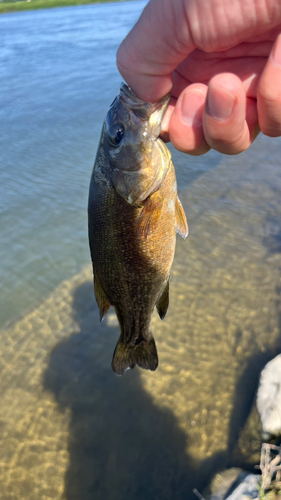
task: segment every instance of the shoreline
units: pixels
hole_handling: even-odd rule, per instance
[[[42,9],[47,9],[52,8],[73,6],[84,5],[119,2],[127,0],[97,0],[99,1],[91,0],[20,0],[22,1],[4,2],[0,2],[0,14],[4,14],[9,13],[35,10]]]

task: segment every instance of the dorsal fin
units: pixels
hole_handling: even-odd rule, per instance
[[[180,234],[184,239],[188,236],[188,226],[184,210],[180,201],[178,197],[177,197],[175,206],[176,222],[175,228],[176,232]]]

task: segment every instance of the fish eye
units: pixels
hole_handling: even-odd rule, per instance
[[[109,129],[108,134],[108,139],[111,144],[115,146],[117,146],[121,141],[123,137],[125,130],[123,125],[119,123],[118,123],[116,124],[115,124]]]

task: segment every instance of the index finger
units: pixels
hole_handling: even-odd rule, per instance
[[[119,71],[124,79],[140,99],[153,102],[157,101],[171,90],[173,83],[172,72],[195,48],[186,19],[183,6],[184,2],[172,2],[168,0],[151,0],[145,8],[136,24],[121,44],[117,53],[117,66]]]

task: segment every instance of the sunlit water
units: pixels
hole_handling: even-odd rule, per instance
[[[170,307],[164,323],[155,314],[152,327],[158,348],[160,364],[155,374],[136,369],[119,378],[110,370],[111,357],[118,337],[118,328],[113,311],[101,325],[93,294],[86,224],[87,191],[102,122],[108,106],[118,90],[120,78],[115,67],[115,53],[118,45],[135,21],[144,5],[143,1],[1,15],[0,22],[2,43],[0,50],[1,87],[0,100],[0,232],[1,236],[0,303],[0,394],[0,500],[136,500],[194,499],[192,488],[202,491],[213,472],[232,465],[253,466],[258,460],[259,432],[255,414],[249,414],[261,366],[281,349],[281,203],[280,141],[260,136],[249,151],[237,157],[224,157],[214,152],[198,159],[173,152],[180,194],[188,219],[190,234],[186,242],[178,238],[176,255],[172,270]]]

